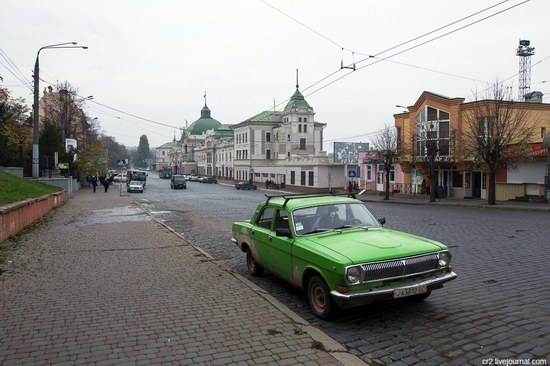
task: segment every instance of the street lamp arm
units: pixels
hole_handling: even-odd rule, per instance
[[[66,43],[62,43],[49,45],[44,46],[39,49],[38,53],[43,49],[48,48],[52,48],[60,46],[73,45],[77,45],[77,42],[64,42]]]

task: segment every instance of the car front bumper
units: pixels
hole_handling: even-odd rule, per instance
[[[331,294],[335,302],[339,307],[346,308],[364,305],[380,300],[394,299],[394,290],[412,288],[420,286],[427,286],[427,290],[428,292],[442,287],[444,283],[452,280],[456,278],[457,274],[453,272],[448,272],[430,277],[425,279],[404,281],[403,283],[393,284],[359,292],[343,293],[333,290]]]

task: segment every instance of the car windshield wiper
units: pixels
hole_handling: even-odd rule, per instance
[[[357,225],[353,225],[348,224],[335,228],[335,230],[339,229],[350,228],[359,228],[363,229],[368,230],[369,227],[365,226]]]
[[[318,229],[302,234],[305,235],[318,233],[329,232],[340,232],[342,231],[337,228],[333,229],[323,228],[318,228]]]

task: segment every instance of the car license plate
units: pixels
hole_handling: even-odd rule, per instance
[[[399,298],[416,295],[426,293],[427,291],[427,285],[423,285],[421,286],[411,287],[407,288],[397,289],[394,290],[394,298]]]

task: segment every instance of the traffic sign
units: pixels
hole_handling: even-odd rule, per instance
[[[117,165],[119,166],[123,166],[125,164],[125,160],[121,159],[118,159],[117,161]]]

